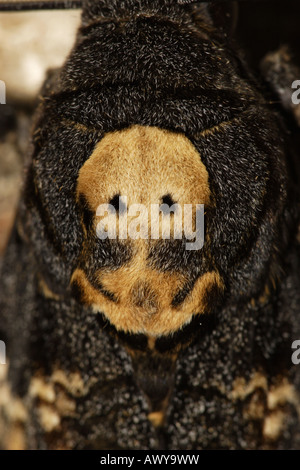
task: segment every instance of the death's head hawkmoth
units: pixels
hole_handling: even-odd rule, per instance
[[[45,7],[82,7],[82,23],[73,49],[62,68],[50,72],[41,92],[31,140],[31,151],[15,225],[1,268],[1,289],[0,338],[6,341],[9,361],[8,375],[1,381],[7,397],[2,406],[1,427],[9,426],[9,435],[1,430],[3,447],[51,448],[177,448],[250,448],[295,447],[299,446],[299,374],[291,359],[291,345],[299,333],[299,283],[297,234],[299,219],[297,160],[290,148],[284,115],[262,93],[263,86],[248,67],[232,38],[237,9],[227,2],[199,2],[167,0],[88,0],[80,2],[37,2]],[[298,70],[285,54],[266,60],[267,79],[278,94],[291,86],[282,70],[297,74]],[[19,8],[34,8],[34,2],[17,2]],[[13,2],[3,2],[2,10],[10,8]],[[286,101],[285,109],[295,111],[293,105]]]

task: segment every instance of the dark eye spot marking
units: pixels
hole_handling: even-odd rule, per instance
[[[80,194],[79,199],[79,205],[80,211],[82,215],[82,220],[87,230],[89,230],[91,227],[93,223],[94,218],[94,214],[93,211],[91,211],[88,203],[85,196],[82,194]]]
[[[110,199],[109,204],[109,205],[113,206],[117,213],[121,214],[125,212],[126,212],[126,205],[122,200],[122,196],[121,198],[120,194],[116,194]]]
[[[169,206],[170,208],[174,203],[175,205],[175,202],[170,194],[167,194],[162,197],[162,204],[165,204]]]

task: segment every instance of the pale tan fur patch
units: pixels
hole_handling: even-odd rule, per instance
[[[42,400],[48,403],[54,403],[56,398],[55,391],[52,383],[46,383],[44,379],[40,377],[34,377],[31,381],[29,391],[29,395],[33,398],[37,397]]]
[[[264,437],[268,440],[276,440],[284,430],[287,416],[286,412],[281,408],[285,405],[289,404],[294,406],[300,418],[300,403],[299,396],[294,387],[285,377],[277,377],[273,385],[268,385],[267,378],[259,372],[255,372],[248,383],[242,378],[237,378],[234,382],[231,397],[235,400],[244,400],[248,397],[251,397],[250,403],[248,403],[244,411],[244,415],[245,419],[254,419],[262,421],[262,429]],[[259,390],[263,390],[265,399],[258,395]]]
[[[51,376],[38,375],[32,378],[29,387],[26,397],[22,400],[13,396],[10,386],[6,379],[7,373],[8,365],[4,365],[5,369],[1,369],[0,386],[0,442],[4,449],[11,450],[22,450],[26,448],[26,436],[25,431],[27,423],[30,422],[30,416],[26,408],[36,409],[41,427],[47,434],[61,429],[61,423],[64,417],[76,417],[76,397],[81,397],[87,394],[90,388],[98,380],[95,378],[91,378],[86,385],[78,372],[66,373],[60,369],[54,370]]]
[[[261,420],[264,418],[265,414],[265,403],[262,401],[260,393],[254,392],[251,398],[250,402],[246,408],[243,413],[244,418],[248,420]]]
[[[7,433],[5,437],[4,444],[6,450],[26,450],[26,442],[25,438],[24,427],[21,425],[17,423],[18,424],[13,424],[7,431]]]
[[[80,372],[75,372],[67,374],[61,369],[55,369],[51,376],[51,380],[54,384],[58,384],[64,388],[71,396],[76,397],[81,397],[85,396],[89,392],[90,388],[93,384],[97,382],[97,378],[91,378],[87,384],[85,384],[79,373]]]
[[[103,272],[99,275],[99,280],[104,288],[114,294],[119,301],[115,303],[108,299],[90,284],[82,270],[78,269],[73,273],[72,282],[76,282],[84,293],[84,302],[93,306],[95,312],[102,312],[117,329],[132,333],[141,333],[156,337],[174,332],[190,322],[194,315],[204,313],[206,308],[205,295],[215,285],[222,286],[222,282],[217,272],[208,272],[197,280],[193,289],[182,304],[178,307],[173,307],[171,303],[176,291],[183,287],[185,280],[180,274],[162,273],[146,267],[142,264],[138,266],[135,258],[132,262],[115,271]],[[137,282],[145,282],[155,294],[157,301],[157,309],[154,314],[143,306],[137,306],[132,299],[132,291]]]
[[[208,173],[197,150],[185,135],[153,127],[135,125],[127,129],[107,134],[97,145],[91,156],[84,164],[79,173],[77,185],[77,197],[83,196],[94,218],[94,230],[100,216],[97,209],[100,204],[107,204],[117,195],[127,198],[127,207],[136,204],[143,204],[150,215],[152,204],[162,205],[164,196],[168,196],[182,208],[187,204],[194,206],[198,204],[210,205],[210,193]],[[154,337],[175,332],[191,321],[193,315],[206,311],[206,293],[216,285],[223,287],[222,281],[218,273],[214,271],[206,273],[196,281],[195,286],[180,307],[172,307],[172,301],[177,292],[182,289],[188,280],[183,274],[157,271],[147,265],[150,243],[153,247],[154,240],[130,239],[129,245],[133,250],[133,256],[130,262],[118,269],[113,271],[102,269],[95,273],[98,277],[99,289],[92,286],[81,269],[74,270],[71,282],[76,282],[83,294],[83,301],[92,306],[95,312],[102,312],[118,330],[133,333],[144,333]],[[165,229],[165,217],[159,216],[159,239]],[[179,227],[175,214],[171,218],[171,230]],[[146,227],[147,233],[151,237],[151,216]],[[101,292],[101,289],[113,294],[114,301]],[[183,216],[180,220],[182,234],[186,227]],[[120,226],[121,214],[119,214],[117,230]],[[112,212],[107,219],[115,216]],[[195,223],[194,211],[192,221]]]
[[[267,395],[267,406],[270,414],[265,418],[263,432],[265,438],[272,440],[276,440],[284,429],[287,418],[287,413],[282,408],[283,406],[288,404],[294,406],[298,415],[299,420],[300,418],[300,398],[294,386],[289,382],[287,378],[280,378],[276,384],[271,386]]]
[[[10,385],[6,379],[9,365],[8,363],[4,365],[0,365],[0,367],[2,370],[0,384],[0,409],[4,410],[5,414],[9,421],[25,423],[28,417],[26,408],[24,404],[20,398],[15,397],[12,393]]]
[[[50,377],[38,376],[32,378],[29,389],[28,394],[31,400],[39,399],[35,406],[37,407],[40,424],[45,432],[49,433],[60,429],[61,421],[63,417],[74,417],[76,414],[76,401],[68,396],[68,393],[74,397],[80,397],[85,395],[88,390],[78,372],[68,374],[57,368]]]
[[[60,296],[54,293],[48,286],[45,281],[41,278],[40,278],[39,282],[39,286],[42,293],[45,298],[58,301],[59,299],[60,301]]]
[[[0,440],[4,448],[8,450],[24,450],[26,445],[24,426],[28,419],[28,413],[24,403],[21,399],[14,396],[11,390],[10,384],[7,382],[8,364],[0,365],[1,374],[0,381]]]
[[[163,412],[161,411],[156,411],[158,412],[153,412],[148,414],[148,418],[154,427],[160,427],[164,424],[165,416]]]
[[[232,390],[231,395],[234,400],[240,399],[244,399],[258,389],[262,389],[267,391],[268,386],[266,377],[260,373],[256,372],[247,384],[246,379],[242,377],[235,379]]]
[[[67,394],[60,390],[57,394],[55,404],[56,408],[61,416],[71,416],[71,417],[75,416],[76,410],[76,402],[68,397]]]
[[[140,203],[148,207],[152,204],[161,203],[161,198],[168,193],[173,197],[174,201],[183,204],[208,204],[210,200],[210,190],[208,180],[208,174],[199,154],[188,138],[183,135],[154,127],[148,127],[135,125],[127,129],[107,134],[97,145],[92,155],[84,164],[79,173],[77,190],[78,194],[83,194],[91,210],[95,213],[98,206],[109,202],[112,197],[117,194],[128,196],[128,205]]]
[[[273,411],[277,406],[283,405],[287,403],[293,404],[299,407],[299,398],[293,385],[285,378],[276,386],[271,387],[267,397],[268,408]]]
[[[34,377],[31,381],[29,391],[29,396],[32,398],[37,398],[43,402],[43,404],[54,405],[51,409],[52,414],[57,412],[61,416],[74,416],[76,409],[76,405],[75,401],[68,397],[66,393],[60,389],[55,391],[55,381],[57,378],[57,370],[52,377],[46,379],[45,377]],[[68,383],[68,387],[75,394],[82,393],[82,384],[78,374],[73,375]],[[44,423],[48,408],[45,408],[42,412]],[[62,374],[58,374],[60,377],[60,387]],[[49,422],[55,421],[50,419]],[[50,424],[47,429],[51,428]]]
[[[28,416],[27,411],[23,403],[20,399],[13,396],[11,392],[11,389],[8,383],[5,384],[0,387],[0,406],[5,412],[6,417],[13,422],[17,421],[22,423],[26,422]]]
[[[275,440],[279,437],[284,427],[284,423],[286,418],[286,416],[284,412],[280,410],[279,410],[272,412],[270,415],[265,418],[263,428],[263,434],[266,439]]]
[[[47,432],[51,432],[58,429],[60,425],[61,422],[60,417],[57,411],[56,411],[54,407],[44,404],[39,404],[38,406],[38,410],[40,423],[43,429]]]

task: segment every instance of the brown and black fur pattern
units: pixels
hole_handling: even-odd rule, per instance
[[[58,449],[284,449],[300,447],[299,402],[300,369],[291,362],[291,343],[300,337],[299,249],[297,239],[299,208],[295,165],[280,114],[273,110],[212,12],[206,5],[196,8],[169,0],[109,1],[86,1],[77,43],[63,68],[50,74],[37,111],[23,193],[13,233],[1,266],[0,338],[6,342],[9,364],[0,376],[0,438],[3,448]],[[134,202],[149,204],[162,200],[205,203],[205,244],[200,251],[186,251],[184,240],[99,240],[95,234],[97,200],[110,203],[125,190]]]

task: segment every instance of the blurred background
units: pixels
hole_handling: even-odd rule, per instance
[[[26,153],[31,126],[31,120],[41,86],[47,69],[61,66],[72,47],[80,19],[80,10],[11,13],[0,13],[0,79],[6,83],[6,105],[0,105],[0,254],[4,249],[13,221],[22,181],[23,164]],[[255,71],[259,74],[259,62],[266,53],[277,49],[284,44],[289,44],[296,60],[300,65],[300,0],[288,0],[261,2],[254,2],[249,0],[240,4],[239,19],[237,27],[237,42],[244,49],[246,56]],[[300,76],[294,78],[300,80]]]
[[[6,105],[0,105],[0,253],[3,252],[13,221],[16,207],[21,187],[23,164],[27,149],[31,125],[32,114],[36,105],[40,88],[44,80],[46,71],[51,68],[55,68],[61,66],[72,47],[80,20],[80,11],[70,10],[66,11],[17,12],[0,13],[0,79],[6,83]]]

